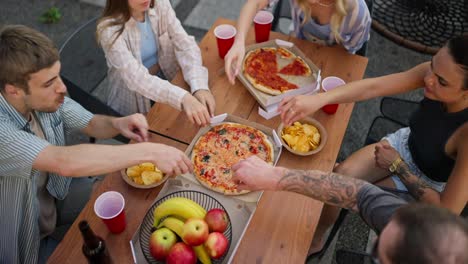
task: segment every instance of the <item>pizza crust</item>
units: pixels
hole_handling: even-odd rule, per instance
[[[232,195],[232,196],[236,195],[240,195],[248,193],[252,192],[248,190],[243,190],[235,192],[236,191],[227,190],[220,187],[214,186],[206,181],[205,180],[204,178],[200,177],[197,176],[199,175],[195,175],[195,177],[199,182],[201,184],[206,188],[216,192],[221,193],[225,195]]]

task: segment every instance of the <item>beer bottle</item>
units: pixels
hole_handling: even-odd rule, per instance
[[[105,242],[102,238],[96,235],[95,234],[90,227],[87,221],[81,221],[79,224],[79,228],[82,234],[84,241],[82,248],[83,253],[87,259],[89,264],[109,264],[113,263],[111,258],[106,247]]]

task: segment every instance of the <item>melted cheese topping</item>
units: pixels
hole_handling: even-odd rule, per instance
[[[202,136],[194,147],[194,157],[195,173],[198,177],[206,180],[205,182],[214,187],[220,187],[223,189],[236,190],[237,185],[231,181],[232,175],[231,167],[236,163],[253,155],[257,155],[260,158],[268,162],[272,163],[272,153],[271,145],[265,142],[266,136],[261,132],[255,129],[245,126],[222,124],[214,127],[204,135]]]

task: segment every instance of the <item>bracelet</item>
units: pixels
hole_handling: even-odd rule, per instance
[[[388,169],[390,172],[395,173],[395,170],[396,172],[398,168],[402,161],[403,161],[401,157],[397,157],[399,158],[395,159],[389,167]]]

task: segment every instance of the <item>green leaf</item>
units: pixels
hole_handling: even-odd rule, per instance
[[[43,23],[55,23],[59,22],[59,21],[62,16],[59,9],[55,7],[51,7],[44,13],[40,16],[39,21]]]

